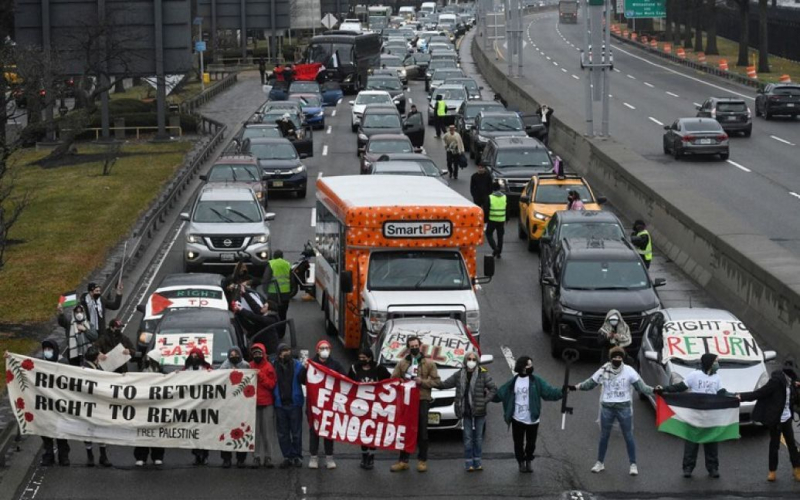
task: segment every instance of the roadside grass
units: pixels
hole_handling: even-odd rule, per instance
[[[109,94],[111,100],[128,99],[133,99],[140,100],[156,98],[156,89],[146,83],[130,87],[125,92]],[[200,95],[202,91],[201,82],[193,80],[185,83],[176,91],[167,96],[167,102],[175,104],[180,104],[187,100]],[[205,87],[207,88],[216,83],[213,81]]]
[[[124,144],[110,175],[102,176],[104,146],[86,144],[78,145],[79,155],[70,157],[59,166],[40,166],[35,164],[49,152],[29,149],[16,152],[11,158],[10,168],[20,192],[29,191],[32,196],[31,202],[11,231],[10,237],[14,243],[6,249],[7,264],[0,274],[0,323],[28,324],[46,321],[53,315],[60,293],[73,289],[94,269],[102,265],[109,250],[126,235],[139,216],[147,209],[183,161],[185,155],[192,145],[189,141],[166,143],[148,143]]]
[[[0,373],[4,374],[0,378],[0,394],[2,394],[6,386],[6,377],[4,376],[6,369],[6,361],[3,355],[6,351],[26,355],[34,351],[40,344],[40,340],[25,338],[12,338],[12,334],[0,331]]]

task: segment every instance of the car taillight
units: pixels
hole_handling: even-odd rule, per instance
[[[691,135],[686,135],[688,136],[684,136],[680,139],[684,142],[690,142],[695,140],[695,137]]]
[[[41,97],[45,97],[46,95],[46,91],[45,89],[41,89],[39,92],[39,96]]]
[[[751,116],[751,111],[749,107],[747,109],[747,117],[750,118],[751,118],[752,114]]]
[[[727,138],[729,138],[727,134],[723,134],[716,136],[716,138],[719,141],[724,141],[729,139]]]
[[[779,97],[777,96],[770,96],[769,99],[771,101],[778,101],[779,99]]]

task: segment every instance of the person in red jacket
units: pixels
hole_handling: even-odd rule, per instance
[[[266,357],[267,353],[263,343],[254,343],[250,349],[251,358],[250,368],[258,370],[257,392],[256,397],[257,401],[256,418],[256,439],[254,457],[254,468],[258,468],[263,463],[265,467],[270,468],[274,467],[272,460],[272,440],[276,433],[275,426],[274,401],[273,391],[277,381],[276,373],[273,366]]]

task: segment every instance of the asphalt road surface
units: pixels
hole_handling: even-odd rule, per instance
[[[674,183],[713,201],[774,241],[796,254],[800,254],[800,219],[794,215],[800,208],[800,178],[797,174],[797,156],[800,151],[800,120],[780,116],[770,121],[755,117],[754,89],[726,82],[661,59],[612,39],[614,68],[610,84],[610,132],[615,139],[627,145],[649,160],[662,164],[663,168],[675,173]],[[558,24],[558,12],[545,12],[526,17],[524,24],[524,76],[535,85],[549,89],[554,101],[548,103],[557,116],[560,109],[568,109],[580,116],[584,115],[585,78],[589,71],[580,69],[580,49],[583,45],[583,19],[577,24]],[[671,124],[678,118],[696,116],[695,106],[714,96],[743,98],[753,113],[753,132],[750,138],[732,134],[730,159],[724,163],[715,158],[690,158],[677,161],[662,152],[663,126]],[[600,107],[598,102],[594,114],[597,131],[600,126]],[[500,43],[497,49],[506,54]]]
[[[642,401],[634,401],[639,477],[628,476],[628,462],[622,437],[617,432],[612,439],[604,473],[591,474],[598,444],[598,391],[569,397],[575,413],[567,418],[566,430],[561,430],[560,403],[544,403],[533,474],[519,474],[513,455],[511,434],[502,421],[500,405],[491,405],[484,448],[484,472],[467,474],[463,468],[460,432],[433,433],[428,473],[390,473],[389,467],[397,458],[394,453],[378,453],[375,471],[362,471],[358,466],[360,451],[355,447],[336,444],[337,470],[222,470],[219,454],[214,452],[209,467],[192,467],[190,450],[168,450],[163,468],[135,468],[132,448],[110,447],[111,469],[85,468],[81,443],[73,443],[71,468],[34,468],[21,499],[126,499],[315,498],[421,498],[436,497],[481,498],[559,497],[565,492],[578,489],[609,498],[653,498],[714,496],[798,497],[800,484],[792,481],[784,449],[778,483],[767,485],[767,436],[759,430],[745,429],[741,440],[720,444],[722,479],[708,479],[701,464],[692,479],[681,478],[682,441],[654,430],[654,411]],[[482,317],[482,348],[496,358],[489,370],[495,381],[503,384],[510,376],[514,357],[526,354],[533,356],[536,372],[555,385],[563,384],[564,364],[551,358],[548,341],[542,333],[539,314],[540,294],[536,280],[538,260],[516,236],[515,219],[508,226],[503,260],[497,262],[497,275],[479,294]],[[357,174],[360,167],[355,155],[356,137],[350,130],[348,97],[335,108],[326,109],[328,129],[315,133],[315,156],[307,160],[310,177]],[[298,256],[304,242],[313,237],[312,214],[316,189],[311,185],[307,199],[273,198],[269,207],[278,214],[273,226],[274,248],[283,249],[290,262]],[[256,82],[243,77],[237,86],[218,97],[206,111],[218,113],[218,117],[243,119],[265,99]],[[651,274],[670,280],[661,295],[667,305],[712,305],[702,291],[657,255]],[[180,226],[178,221],[152,261],[153,269],[142,284],[148,294],[165,274],[182,272]],[[300,347],[310,349],[325,335],[322,315],[316,303],[294,300],[288,312],[298,325]],[[425,147],[439,165],[445,166],[443,146],[428,127]],[[584,361],[574,367],[572,380],[584,380],[599,366],[597,361]],[[422,82],[412,82],[409,97],[422,111],[426,106]],[[467,196],[472,163],[451,186]],[[335,342],[333,356],[349,365],[355,357]],[[462,49],[462,65],[468,73],[475,73],[469,52]],[[492,95],[488,87],[483,91],[488,98]],[[467,49],[472,34],[463,43]],[[489,254],[487,245],[480,253]]]

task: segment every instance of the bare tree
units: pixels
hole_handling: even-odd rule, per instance
[[[717,0],[707,0],[705,16],[706,18],[706,33],[707,37],[706,42],[706,54],[713,55],[718,55],[719,51],[717,45]]]
[[[15,178],[9,170],[8,164],[11,151],[4,144],[0,150],[0,270],[1,272],[6,262],[5,255],[7,249],[11,242],[9,235],[12,229],[25,209],[30,203],[31,195],[29,191],[19,192],[15,182]]]
[[[749,38],[749,26],[750,0],[731,0],[736,4],[740,14],[739,21],[739,46],[737,66],[748,66],[749,64],[748,56]]]
[[[768,12],[769,0],[759,0],[758,6],[759,10],[759,49],[758,72],[761,73],[770,73],[768,45]]]

